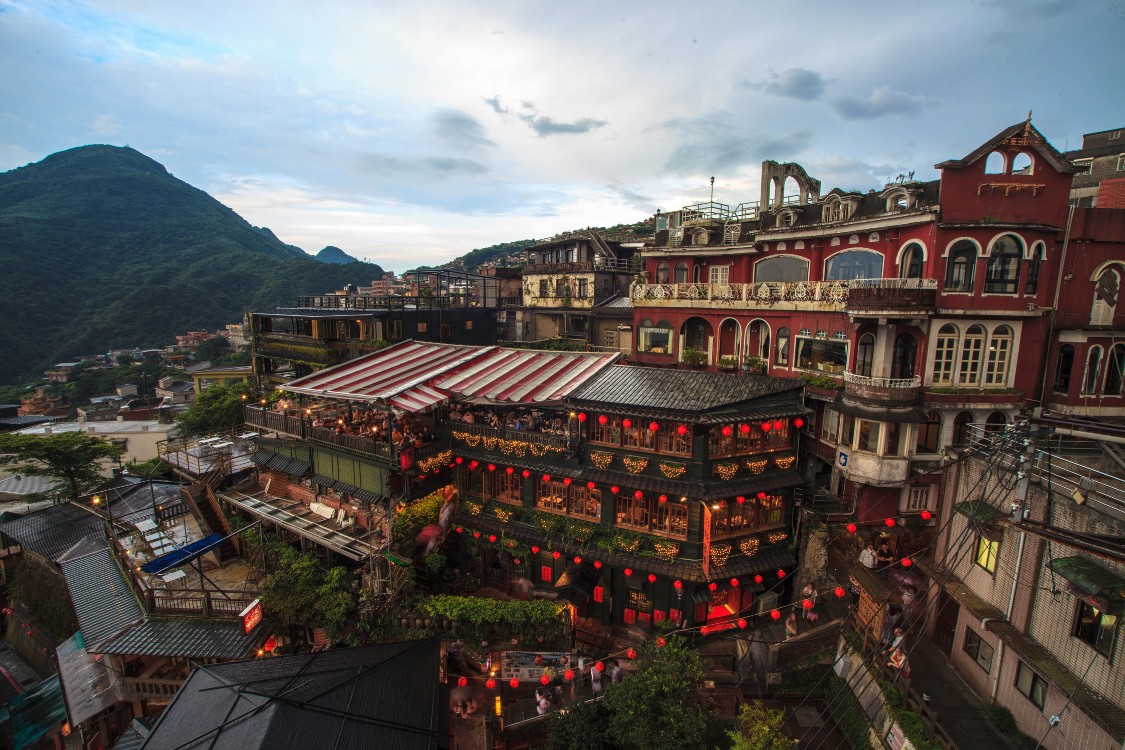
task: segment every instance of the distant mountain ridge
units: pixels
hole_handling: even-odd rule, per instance
[[[10,290],[0,297],[0,313],[6,325],[0,329],[0,383],[38,374],[55,362],[116,347],[161,345],[187,330],[210,329],[241,319],[243,312],[293,304],[297,295],[324,293],[350,283],[366,285],[384,274],[380,265],[349,260],[346,265],[322,262],[294,246],[283,243],[268,229],[256,227],[205,192],[174,177],[162,165],[130,147],[94,145],[70,149],[0,175],[0,251]]]
[[[334,246],[327,246],[314,256],[316,260],[324,263],[335,264],[347,264],[359,262],[357,259],[349,255],[339,248]]]

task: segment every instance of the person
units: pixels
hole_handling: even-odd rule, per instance
[[[875,570],[877,563],[877,558],[874,545],[873,543],[868,543],[866,547],[860,551],[859,562],[866,568],[871,571]]]
[[[786,640],[796,636],[798,633],[798,616],[795,610],[790,614],[785,623]]]
[[[541,688],[538,688],[535,693],[537,702],[536,706],[538,715],[542,716],[548,712],[550,705],[545,691]]]
[[[466,410],[463,416],[462,421],[466,424],[475,424],[475,419],[474,415],[472,411]]]
[[[623,671],[621,666],[619,662],[615,660],[611,675],[612,683],[616,684],[620,682],[623,675]]]
[[[902,588],[901,597],[904,609],[910,607],[915,598],[916,594],[915,589],[911,586],[907,585]]]
[[[901,647],[898,647],[893,650],[887,663],[891,667],[895,669],[900,670],[904,677],[909,677],[910,672],[905,653]]]
[[[895,627],[892,632],[892,637],[887,648],[884,650],[890,654],[897,650],[900,650],[904,637],[904,630],[900,627]]]
[[[602,681],[603,673],[597,669],[595,664],[590,670],[590,673],[592,689],[592,694],[596,697],[602,693]]]
[[[884,541],[880,545],[876,553],[879,575],[886,577],[890,573],[890,568],[894,561],[894,556],[890,549],[888,544]]]
[[[811,602],[812,607],[803,609],[803,618],[812,621],[816,619],[814,610],[816,603],[817,593],[816,589],[810,581],[802,590],[802,596]]]

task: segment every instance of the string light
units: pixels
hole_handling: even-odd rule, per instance
[[[739,548],[744,556],[750,557],[756,554],[760,545],[760,540],[755,537],[743,539],[739,543]]]
[[[682,476],[686,473],[687,469],[686,465],[682,464],[663,461],[659,463],[659,470],[664,477],[671,479],[676,479]]]
[[[746,468],[754,474],[759,474],[763,473],[768,465],[768,459],[746,459],[745,464]]]
[[[610,452],[596,451],[591,451],[590,456],[591,462],[599,469],[604,470],[608,468],[612,463],[616,455]]]
[[[642,472],[648,467],[649,461],[650,459],[630,456],[622,456],[622,463],[631,474],[638,474]]]
[[[680,549],[678,544],[670,543],[657,542],[653,544],[657,557],[665,562],[669,562],[675,559],[678,554]]]
[[[715,467],[715,471],[723,480],[728,481],[737,475],[739,468],[739,463],[718,463]]]
[[[767,535],[768,542],[771,544],[777,543],[785,540],[789,536],[787,532],[774,532]]]
[[[725,565],[728,559],[732,549],[730,545],[720,545],[711,547],[711,563],[717,567],[721,567]]]
[[[796,456],[786,456],[773,459],[777,467],[783,470],[788,470],[793,465],[796,460]]]
[[[428,473],[438,470],[442,466],[446,464],[450,461],[452,454],[452,450],[447,450],[443,452],[418,461],[418,466],[423,472]]]
[[[529,453],[535,457],[542,457],[549,453],[561,454],[565,453],[565,447],[553,444],[532,442],[528,440],[511,439],[454,431],[452,435],[453,439],[474,448],[483,445],[486,450],[493,452],[499,451],[507,456],[524,457]]]

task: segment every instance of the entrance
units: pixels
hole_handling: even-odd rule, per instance
[[[960,608],[959,603],[945,591],[941,591],[939,595],[937,618],[931,635],[931,639],[935,645],[947,658],[951,657],[955,631]]]

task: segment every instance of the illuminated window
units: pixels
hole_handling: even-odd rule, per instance
[[[992,540],[982,535],[978,535],[975,563],[990,573],[994,574],[996,570],[996,564],[999,544],[999,540]]]
[[[1103,610],[1084,600],[1079,600],[1076,605],[1075,622],[1071,635],[1087,643],[1104,656],[1112,658],[1115,641],[1118,617]]]

